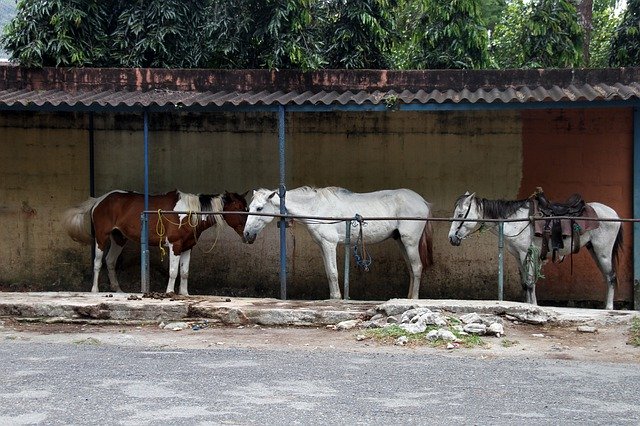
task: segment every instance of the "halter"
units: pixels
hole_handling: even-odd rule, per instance
[[[470,199],[469,205],[462,220],[456,229],[455,234],[456,238],[464,239],[458,236],[459,231],[468,217],[472,204],[473,199]],[[465,236],[464,238],[468,238],[469,236],[483,228],[484,224],[485,223],[481,223],[480,227],[476,230],[473,231]]]

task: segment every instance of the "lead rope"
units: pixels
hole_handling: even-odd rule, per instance
[[[179,228],[182,226],[183,222],[182,220],[178,223],[172,221],[162,214],[162,209],[158,209],[158,219],[156,225],[156,233],[159,238],[159,248],[161,252],[161,261],[163,261],[166,254],[166,251],[163,245],[163,238],[166,233],[166,229],[164,225],[163,220],[165,220]],[[191,211],[187,212],[187,224],[193,229],[194,237],[197,241],[196,229],[198,221],[197,214]],[[217,236],[216,241],[217,243]],[[215,241],[214,244],[215,247]]]
[[[357,240],[353,247],[353,253],[356,265],[363,269],[366,273],[370,270],[370,266],[372,262],[372,258],[366,251],[365,244],[363,236],[363,226],[366,224],[363,219],[361,215],[356,214],[353,223],[359,225],[359,235]],[[358,247],[359,243],[361,246],[361,255],[359,252]]]

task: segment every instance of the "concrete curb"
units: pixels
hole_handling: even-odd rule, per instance
[[[25,293],[0,293],[0,317],[12,317],[22,321],[69,322],[86,322],[107,324],[120,323],[144,323],[196,319],[205,319],[211,322],[229,325],[242,325],[255,324],[271,326],[324,326],[354,319],[367,319],[377,313],[395,315],[415,307],[425,307],[454,314],[473,313],[507,316],[514,320],[537,324],[569,325],[584,324],[596,325],[629,324],[639,311],[612,311],[588,309],[541,307],[517,302],[479,301],[458,300],[392,299],[388,301],[343,301],[339,300],[301,301],[249,298],[230,298],[215,296],[195,296],[157,299],[144,297],[140,294],[118,293],[77,293],[67,292]]]

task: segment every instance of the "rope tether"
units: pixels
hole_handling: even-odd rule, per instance
[[[355,218],[352,222],[353,226],[359,225],[359,235],[357,240],[353,247],[353,253],[356,264],[366,272],[370,271],[370,266],[372,262],[371,256],[367,253],[363,236],[363,227],[366,223],[361,215],[357,214],[356,213]],[[358,249],[359,243],[361,246],[361,255]]]

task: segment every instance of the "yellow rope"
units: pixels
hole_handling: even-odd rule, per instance
[[[156,232],[159,238],[159,248],[161,252],[161,261],[163,261],[166,254],[166,250],[164,248],[162,244],[164,235],[165,235],[166,231],[165,227],[163,223],[162,210],[158,208],[158,218],[156,226]]]
[[[216,226],[216,237],[210,249],[206,250],[202,250],[202,252],[208,254],[212,252],[216,245],[217,244],[220,233],[220,227],[214,220],[214,226]]]
[[[161,252],[161,261],[163,260],[165,255],[166,255],[166,251],[163,246],[163,238],[166,233],[166,229],[164,225],[163,220],[167,221],[180,229],[182,225],[182,220],[178,223],[172,221],[168,218],[162,214],[162,210],[158,208],[158,220],[156,226],[156,232],[159,238],[159,248]],[[192,212],[188,212],[187,217],[187,223],[192,227],[194,234],[194,238],[196,238],[197,215]],[[195,216],[195,222],[193,222],[191,218]]]
[[[163,238],[166,233],[166,229],[164,225],[163,220],[167,221],[180,229],[183,223],[181,219],[179,223],[177,223],[172,221],[168,218],[162,214],[162,210],[158,208],[158,220],[156,226],[156,232],[159,238],[159,246],[161,253],[161,261],[163,260],[165,255],[166,255],[166,251],[163,246]],[[196,230],[198,223],[198,215],[191,211],[187,212],[187,221],[188,225],[192,228],[194,234],[194,238],[197,243],[197,235]],[[219,227],[217,227],[217,235],[213,245],[208,251],[203,251],[206,253],[210,253],[213,249],[218,241],[219,233]],[[218,224],[214,222],[216,226]]]

